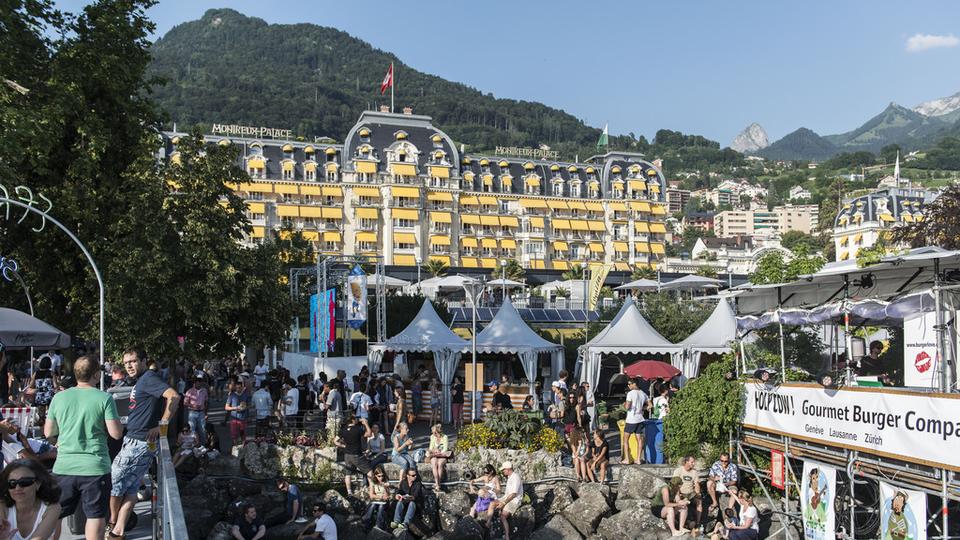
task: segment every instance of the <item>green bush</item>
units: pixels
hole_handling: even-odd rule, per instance
[[[463,451],[478,447],[497,449],[507,448],[534,451],[542,449],[553,452],[558,451],[564,444],[563,438],[552,429],[543,425],[539,418],[517,411],[508,410],[497,413],[489,413],[482,422],[469,425],[460,430],[456,446],[457,451]]]
[[[671,401],[670,412],[665,421],[665,433],[664,450],[671,460],[687,455],[703,457],[710,461],[723,449],[727,447],[731,433],[737,431],[743,412],[743,387],[740,381],[726,381],[725,374],[734,370],[734,355],[728,354],[720,361],[709,365],[697,378],[690,380]]]

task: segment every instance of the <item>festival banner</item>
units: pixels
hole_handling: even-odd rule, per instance
[[[807,540],[834,540],[836,536],[835,529],[835,520],[834,499],[836,495],[836,469],[830,466],[811,461],[805,461],[801,486],[801,505],[804,535]]]
[[[367,277],[360,265],[356,265],[347,277],[347,285],[345,288],[346,297],[347,323],[354,329],[360,328],[367,321]]]
[[[310,310],[309,318],[310,340],[309,351],[316,354],[319,350],[320,319],[319,314],[319,301],[318,294],[310,294],[309,305]]]
[[[775,449],[771,449],[770,466],[770,470],[771,484],[775,487],[781,489],[785,489],[786,485],[786,478],[785,455],[783,451]]]
[[[881,540],[926,540],[927,510],[926,493],[896,487],[880,481],[881,505]]]
[[[956,471],[960,471],[960,399],[960,395],[934,394],[875,388],[830,389],[807,383],[789,383],[778,386],[766,386],[754,381],[745,384],[746,398],[743,420],[744,427],[855,450]]]
[[[321,318],[322,323],[320,335],[324,338],[320,340],[320,348],[321,352],[333,352],[336,340],[336,290],[332,288],[324,292],[320,302]]]
[[[937,351],[936,312],[930,312],[908,319],[904,319],[904,357],[903,362],[904,386],[911,387],[936,388],[940,385],[940,378]]]

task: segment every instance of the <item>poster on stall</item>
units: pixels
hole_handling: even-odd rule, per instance
[[[355,329],[359,328],[367,321],[367,276],[363,271],[360,265],[356,265],[347,277],[347,286],[345,287],[346,299],[347,321],[350,326]]]
[[[332,352],[334,347],[336,336],[336,294],[335,289],[328,289],[322,293],[310,295],[310,352]]]
[[[835,536],[835,522],[834,499],[836,492],[836,469],[830,466],[810,461],[805,461],[801,486],[801,504],[804,533],[806,540],[833,540]]]
[[[881,507],[881,540],[926,540],[927,536],[926,526],[927,520],[926,512],[927,506],[926,495],[922,492],[900,488],[880,481]]]
[[[309,351],[315,353],[319,351],[319,299],[317,294],[311,294],[309,300],[309,318],[310,340]]]
[[[937,388],[940,382],[937,349],[937,334],[935,330],[936,318],[936,312],[929,312],[912,318],[904,319],[904,361],[903,365],[904,379],[904,385],[908,387]]]

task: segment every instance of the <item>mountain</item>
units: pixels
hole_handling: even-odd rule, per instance
[[[730,146],[730,148],[742,153],[753,153],[770,145],[767,134],[763,128],[758,123],[752,123],[736,136]]]
[[[890,144],[898,144],[907,149],[917,148],[918,144],[948,127],[948,123],[936,117],[929,117],[891,102],[886,109],[856,129],[846,133],[823,137],[843,151],[850,152],[865,150],[877,153],[882,148]]]
[[[337,29],[309,24],[281,25],[246,16],[231,9],[208,10],[201,19],[177,25],[153,45],[150,73],[167,81],[155,88],[153,98],[180,128],[194,124],[229,123],[292,129],[300,137],[329,136],[341,141],[363,110],[390,103],[390,96],[380,96],[379,86],[390,63],[395,63],[397,109],[410,105],[415,113],[428,115],[458,142],[467,144],[471,151],[492,151],[495,146],[537,147],[545,143],[565,156],[593,153],[601,131],[565,112],[540,103],[495,98],[470,87],[414,70],[392,55]],[[610,137],[610,148],[634,148],[636,144],[631,137]],[[479,62],[476,69],[496,71],[496,67]],[[442,45],[436,44],[436,54],[443,54]]]
[[[925,116],[942,116],[960,110],[960,92],[947,97],[923,102],[912,109],[914,111]]]
[[[808,160],[821,161],[829,158],[838,153],[838,148],[825,138],[806,128],[800,128],[756,153],[763,158],[774,160]]]

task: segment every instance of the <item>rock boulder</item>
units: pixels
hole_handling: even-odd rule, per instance
[[[634,500],[645,499],[651,499],[656,495],[656,491],[666,484],[659,476],[636,466],[621,467],[621,475],[618,490],[618,499],[630,499]]]
[[[657,538],[662,533],[669,535],[669,530],[663,520],[652,515],[649,505],[636,504],[632,509],[628,507],[609,517],[603,518],[597,529],[598,534],[607,539],[648,538]]]
[[[482,525],[471,517],[467,516],[458,520],[452,532],[452,537],[461,540],[484,540],[484,529]]]
[[[531,536],[531,540],[581,540],[583,537],[575,527],[561,515],[554,515],[545,526],[535,531]]]
[[[599,485],[592,484],[586,484],[579,490],[579,498],[564,510],[562,514],[584,537],[593,533],[603,517],[607,516],[611,509],[608,501]]]

